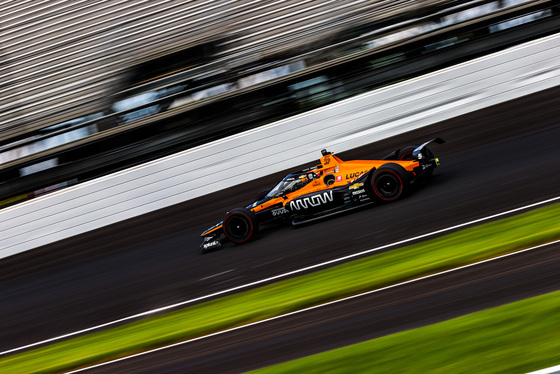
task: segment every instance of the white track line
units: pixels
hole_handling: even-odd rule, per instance
[[[76,373],[122,361],[182,345],[215,336],[275,320],[327,306],[383,291],[423,280],[453,272],[478,265],[501,259],[547,246],[555,244],[560,244],[560,240],[555,241],[510,253],[493,258],[455,268],[392,285],[351,296],[341,299],[310,307],[259,321],[236,327],[210,334],[161,347],[147,351],[116,359],[91,366],[82,368],[65,373],[67,374]],[[555,373],[550,371],[543,371],[542,374],[547,373]]]
[[[558,365],[556,366],[547,368],[536,371],[527,374],[555,374],[560,373],[560,365]]]
[[[91,327],[22,346],[0,352],[0,356],[9,354],[37,346],[96,330],[156,313],[168,310],[214,297],[254,286],[311,270],[375,252],[395,246],[401,245],[447,232],[507,215],[539,206],[551,203],[560,199],[560,195],[553,198],[520,207],[446,228],[438,230],[374,248],[331,260],[267,278],[257,281],[234,287],[199,297],[158,308],[115,320]]]

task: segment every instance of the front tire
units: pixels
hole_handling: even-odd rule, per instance
[[[251,210],[244,208],[236,208],[228,212],[223,222],[223,229],[224,233],[229,240],[237,244],[244,243],[254,238],[258,230],[259,226],[255,214]]]
[[[373,173],[367,183],[369,196],[376,202],[381,203],[392,202],[404,196],[409,192],[410,186],[410,178],[408,173],[401,165],[390,163],[382,166]]]

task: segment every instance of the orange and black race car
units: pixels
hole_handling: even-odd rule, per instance
[[[260,193],[255,202],[244,208],[236,208],[228,211],[223,221],[200,234],[204,239],[200,249],[202,253],[221,246],[228,241],[239,244],[244,243],[255,237],[261,224],[278,221],[289,222],[293,225],[302,224],[373,203],[385,203],[394,201],[406,195],[414,185],[423,184],[431,175],[440,162],[426,146],[433,142],[439,144],[445,143],[441,138],[435,138],[419,146],[410,146],[393,152],[380,160],[364,160],[344,161],[323,149],[319,165],[297,172],[289,174],[272,189]]]

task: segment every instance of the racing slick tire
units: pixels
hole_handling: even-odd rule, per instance
[[[235,208],[228,212],[223,222],[223,229],[224,233],[229,240],[237,244],[244,243],[254,238],[258,231],[259,226],[254,212],[245,208]]]
[[[416,146],[410,146],[406,147],[399,152],[398,160],[401,161],[405,161],[412,160],[414,159],[412,155],[414,150],[418,147]]]
[[[392,202],[404,196],[409,192],[410,186],[410,177],[407,171],[402,166],[392,163],[384,165],[373,172],[368,180],[367,184],[367,191],[371,199],[376,202],[381,203]]]

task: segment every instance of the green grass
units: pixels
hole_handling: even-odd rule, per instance
[[[425,275],[453,268],[524,248],[560,239],[560,204],[556,204],[513,217],[464,230],[435,239],[351,262],[331,268],[201,304],[108,330],[94,333],[0,359],[0,372],[19,373],[43,373],[61,371],[110,359],[241,325],[365,291],[416,278]]]
[[[424,374],[435,373],[478,373],[524,373],[560,364],[560,291],[552,293],[460,317],[443,322],[395,334],[254,371],[250,374],[315,373],[420,373]]]

